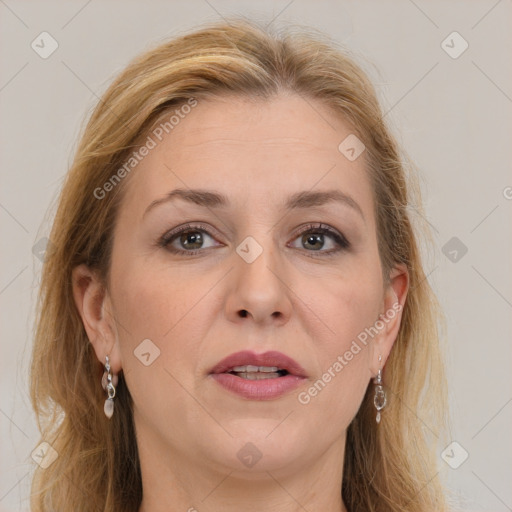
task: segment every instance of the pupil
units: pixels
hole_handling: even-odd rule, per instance
[[[187,233],[183,235],[182,234],[181,240],[184,246],[188,247],[197,243],[197,244],[201,245],[202,243],[202,237],[201,233],[197,232],[192,232],[194,233]]]
[[[313,249],[315,244],[315,243],[319,242],[320,243],[319,247],[317,244],[317,248],[321,248],[323,245],[322,236],[321,234],[313,235],[309,234],[304,237],[306,243],[313,245]]]

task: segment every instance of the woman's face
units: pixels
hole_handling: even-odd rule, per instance
[[[224,471],[258,472],[309,465],[328,449],[342,455],[346,431],[360,405],[369,382],[379,368],[379,353],[384,364],[397,333],[399,312],[389,313],[399,296],[404,301],[404,273],[394,280],[394,288],[384,288],[378,251],[372,192],[365,168],[365,153],[354,160],[353,139],[338,147],[352,132],[345,122],[320,103],[293,95],[252,102],[236,97],[202,101],[169,130],[148,153],[126,179],[126,191],[115,228],[108,298],[118,335],[110,355],[115,372],[122,368],[133,402],[139,449],[171,465],[190,460]],[[297,368],[281,359],[258,360],[248,356],[219,368],[218,363],[239,351],[280,353],[297,362]],[[272,378],[260,379],[263,374],[229,370],[261,362]],[[389,319],[373,337],[379,314]],[[275,366],[289,370],[288,376],[275,375]]]

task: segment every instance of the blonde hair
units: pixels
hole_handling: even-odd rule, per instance
[[[284,91],[324,103],[346,120],[366,146],[367,168],[374,195],[379,251],[385,280],[394,264],[403,262],[409,270],[410,284],[398,336],[387,362],[384,380],[389,400],[379,427],[376,423],[371,381],[359,411],[348,428],[342,487],[343,500],[350,512],[439,512],[446,509],[443,490],[437,478],[435,447],[422,427],[426,425],[436,438],[445,418],[446,391],[442,361],[440,355],[438,322],[442,317],[438,303],[424,273],[411,213],[421,220],[419,186],[407,178],[403,155],[385,125],[373,86],[361,68],[331,41],[305,31],[278,35],[240,18],[207,26],[169,41],[136,58],[111,84],[92,114],[81,139],[61,193],[50,237],[53,249],[44,264],[38,302],[31,372],[31,398],[42,436],[58,453],[57,459],[46,469],[37,468],[32,483],[32,510],[38,512],[71,510],[138,511],[142,496],[142,482],[132,415],[132,400],[121,372],[116,397],[116,413],[107,421],[102,410],[105,395],[100,383],[103,367],[94,354],[73,299],[71,275],[73,267],[84,263],[95,269],[108,286],[113,227],[126,183],[122,181],[99,201],[94,195],[120,168],[140,142],[163,117],[192,98],[215,98],[222,94],[269,99]]]

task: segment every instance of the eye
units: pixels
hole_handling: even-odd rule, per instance
[[[177,254],[183,254],[192,255],[196,254],[202,250],[212,247],[219,244],[214,244],[205,246],[205,242],[209,239],[214,240],[212,236],[210,235],[206,226],[200,225],[195,226],[187,224],[171,231],[163,235],[161,239],[159,240],[158,245],[165,248],[171,252]]]
[[[158,242],[158,246],[164,248],[172,253],[177,254],[195,255],[206,249],[221,245],[223,244],[216,243],[205,245],[208,239],[214,241],[213,237],[210,233],[208,227],[202,224],[196,225],[188,224],[177,228],[163,235]],[[350,247],[350,244],[342,234],[326,225],[320,224],[308,224],[301,229],[298,237],[294,240],[298,240],[302,247],[292,246],[293,247],[306,249],[309,252],[317,252],[327,256],[337,253]]]
[[[309,252],[317,252],[326,253],[327,256],[349,248],[350,244],[344,236],[334,229],[322,224],[310,224],[302,228],[297,239],[303,248],[304,248]],[[324,249],[327,245],[327,250]],[[293,247],[298,247],[294,245]]]

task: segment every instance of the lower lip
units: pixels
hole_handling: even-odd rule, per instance
[[[233,374],[225,373],[219,374],[211,374],[215,381],[228,390],[245,398],[255,400],[269,400],[277,398],[298,387],[305,378],[289,374],[284,376],[270,379],[250,380],[239,377]]]

